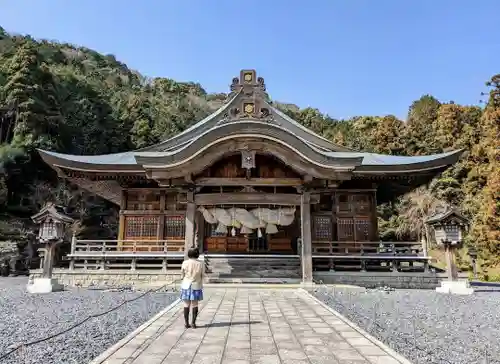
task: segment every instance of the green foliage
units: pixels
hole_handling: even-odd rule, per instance
[[[40,147],[71,154],[100,154],[124,151],[151,145],[180,132],[221,106],[227,95],[223,93],[209,94],[197,83],[179,82],[166,78],[147,79],[120,62],[112,55],[103,55],[87,48],[36,40],[28,36],[11,36],[0,27],[0,206],[1,222],[24,221],[48,200],[60,203],[80,218],[79,234],[90,237],[112,237],[116,232],[117,219],[116,208],[105,201],[58,180],[54,172],[41,162],[34,149]],[[385,240],[421,238],[429,235],[423,222],[427,216],[446,203],[456,205],[473,220],[469,243],[477,244],[482,260],[489,266],[500,265],[499,206],[500,178],[499,174],[500,74],[490,81],[491,90],[485,111],[478,107],[444,103],[429,95],[424,95],[410,106],[406,123],[393,116],[360,116],[345,120],[335,120],[313,108],[301,109],[292,104],[273,102],[276,107],[315,132],[341,145],[357,150],[396,155],[419,155],[444,152],[453,149],[464,149],[464,158],[428,185],[398,200],[378,207],[380,238]]]

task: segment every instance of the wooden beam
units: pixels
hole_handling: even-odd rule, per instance
[[[215,193],[199,194],[195,195],[195,201],[196,205],[243,205],[247,204],[268,205],[283,205],[296,206],[300,205],[301,199],[301,195],[297,194],[250,193],[237,192],[235,193]]]
[[[163,211],[159,210],[122,210],[124,211],[120,211],[120,215],[127,216],[127,215],[136,216],[152,216],[159,215],[172,216],[176,216],[181,214],[185,214],[185,210],[171,210],[167,211],[167,210]]]
[[[234,178],[200,178],[194,181],[195,184],[201,186],[289,186],[293,187],[296,186],[301,185],[305,182],[299,178]]]

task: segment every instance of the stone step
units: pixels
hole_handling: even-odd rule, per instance
[[[261,266],[250,266],[246,267],[216,266],[209,266],[208,265],[207,270],[214,271],[244,271],[265,270],[272,270],[287,271],[291,271],[300,270],[300,267],[283,267]]]
[[[263,263],[269,263],[273,264],[278,263],[289,263],[300,262],[300,258],[286,258],[288,259],[280,258],[225,258],[212,258],[206,257],[205,260],[207,262],[239,262],[256,263],[254,262]]]
[[[235,284],[233,283],[244,284],[298,284],[301,282],[301,278],[290,277],[292,278],[270,277],[263,278],[245,277],[207,277],[205,280],[206,283],[211,284]]]
[[[207,270],[207,279],[211,281],[229,283],[245,281],[258,282],[256,283],[272,280],[277,280],[281,282],[289,280],[300,280],[301,276],[300,259],[270,258],[231,258],[221,257],[219,258],[205,258],[205,263]]]
[[[229,271],[227,272],[236,271],[254,271],[258,270],[271,271],[296,271],[300,270],[300,267],[280,267],[266,266],[262,266],[258,265],[260,266],[237,267],[225,266],[206,266],[207,270],[214,271]]]
[[[236,260],[224,261],[214,260],[210,260],[205,262],[206,264],[213,265],[220,264],[241,265],[256,265],[254,264],[263,265],[277,265],[281,266],[292,265],[300,265],[300,260],[292,261],[244,261]]]
[[[213,276],[246,276],[244,277],[252,276],[256,276],[261,277],[265,276],[267,277],[278,276],[282,277],[285,276],[299,276],[301,272],[298,270],[293,271],[289,270],[285,271],[281,270],[254,270],[252,271],[208,271],[206,275]]]
[[[300,261],[296,260],[297,261],[276,261],[272,262],[268,261],[243,261],[235,260],[227,261],[213,260],[209,260],[204,263],[208,266],[233,266],[238,267],[243,266],[274,266],[285,267],[289,266],[293,267],[300,266]]]

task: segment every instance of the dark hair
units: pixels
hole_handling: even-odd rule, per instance
[[[188,258],[197,259],[198,259],[200,254],[199,253],[199,249],[197,248],[191,248],[193,249],[189,249],[188,254]]]

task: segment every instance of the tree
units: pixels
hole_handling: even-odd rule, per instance
[[[432,134],[432,124],[436,121],[440,103],[437,99],[429,95],[424,95],[410,106],[408,115],[406,132],[408,141],[407,150],[410,155],[420,155],[436,152],[436,143]]]
[[[480,156],[481,163],[476,169],[485,177],[486,182],[484,187],[479,194],[479,206],[477,214],[474,219],[471,236],[471,241],[475,242],[480,248],[481,256],[484,259],[486,266],[494,266],[500,262],[500,151],[500,75],[495,75],[488,84],[491,88],[489,100],[485,111],[481,120],[481,135],[480,142],[472,152]]]
[[[0,127],[0,142],[12,142],[13,146],[26,148],[41,147],[49,148],[57,142],[57,131],[62,121],[54,80],[47,66],[42,61],[33,42],[26,41],[9,63],[6,68],[9,75],[1,91],[4,96],[3,116]]]
[[[400,199],[399,206],[399,210],[400,224],[397,230],[398,235],[409,235],[417,238],[425,243],[424,249],[428,248],[432,238],[431,231],[425,222],[428,218],[446,207],[445,203],[434,196],[432,194],[428,188],[424,186],[417,189],[407,194]]]

